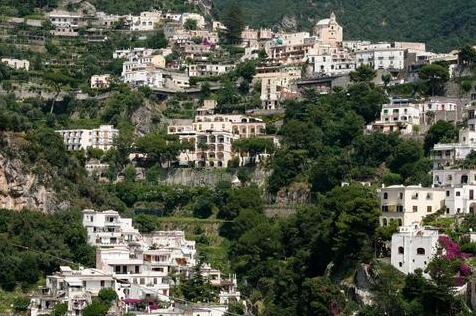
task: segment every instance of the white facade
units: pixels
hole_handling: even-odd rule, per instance
[[[116,288],[116,282],[112,276],[107,274],[100,270],[92,268],[86,269],[73,270],[68,266],[61,266],[60,271],[46,277],[46,285],[42,290],[42,295],[32,296],[30,307],[31,316],[44,315],[52,312],[56,304],[67,303],[67,315],[70,316],[80,315],[81,311],[92,302],[92,298],[98,295],[99,291],[104,288]]]
[[[86,130],[88,129],[59,130],[55,131],[60,134],[63,138],[65,144],[68,150],[85,150],[90,147],[99,149],[104,150],[109,150],[113,145],[113,140],[120,132],[111,125],[102,125],[98,129]]]
[[[227,73],[231,71],[235,68],[235,64],[192,64],[188,65],[188,74],[190,77],[213,76],[219,76]]]
[[[2,58],[1,61],[3,63],[14,69],[18,70],[22,69],[28,71],[30,67],[30,63],[29,61],[24,59],[6,58]]]
[[[386,49],[377,49],[365,51],[358,51],[355,53],[356,69],[362,65],[369,65],[376,70],[380,69],[391,70],[400,70],[404,69],[404,49],[399,49],[390,48]]]
[[[466,185],[468,184],[459,186],[446,188],[446,195],[445,200],[446,214],[450,215],[473,214],[476,212],[476,198],[475,194],[476,190],[476,185]]]
[[[126,245],[135,242],[139,242],[142,238],[138,230],[132,226],[132,219],[128,218],[123,218],[115,211],[110,210],[102,212],[97,212],[90,209],[85,209],[83,212],[83,225],[86,229],[88,234],[88,243],[94,246],[103,246]]]
[[[141,12],[139,16],[130,16],[129,18],[131,22],[130,23],[130,30],[133,31],[151,31],[155,29],[156,24],[160,22],[162,17],[162,13],[159,11],[144,11],[146,12]]]
[[[452,167],[456,163],[464,160],[469,153],[476,150],[476,105],[470,104],[464,109],[465,113],[464,115],[467,120],[465,127],[459,131],[459,143],[443,143],[435,144],[432,151],[433,169],[443,169]]]
[[[128,49],[116,50],[113,54],[113,59],[123,59],[134,60],[138,58],[149,57],[153,55],[154,51],[153,49],[143,48],[130,48],[132,49]]]
[[[382,105],[380,116],[380,119],[367,126],[367,131],[380,131],[385,133],[398,132],[404,135],[408,135],[417,131],[421,121],[421,114],[420,105],[411,103],[410,100],[402,99],[396,99],[391,101],[391,103]]]
[[[380,194],[380,204],[381,208],[380,225],[385,226],[389,225],[391,221],[397,221],[398,226],[406,226],[421,222],[424,217],[444,208],[444,203],[446,194],[444,188],[425,188],[420,185],[414,186],[392,185],[394,186],[382,187]]]
[[[96,256],[96,268],[73,270],[68,267],[62,267],[60,272],[47,277],[47,287],[31,299],[31,314],[35,316],[51,312],[55,304],[66,302],[68,306],[68,316],[81,315],[81,310],[85,308],[99,292],[103,288],[113,288],[116,292],[120,301],[118,305],[118,313],[127,312],[127,307],[130,302],[154,301],[169,302],[171,286],[178,284],[170,277],[170,273],[179,273],[185,277],[191,277],[197,262],[195,241],[187,240],[183,231],[158,231],[151,234],[143,235],[133,228],[131,219],[123,218],[115,211],[97,212],[93,210],[83,210],[83,225],[88,233],[88,243],[97,247]],[[240,301],[240,293],[237,289],[236,275],[225,278],[219,270],[213,269],[208,265],[204,264],[200,273],[213,286],[218,288],[220,304],[226,304],[233,301]],[[159,311],[164,315],[168,315],[168,310],[163,308]],[[173,315],[181,315],[177,312]]]
[[[462,169],[436,169],[432,170],[433,178],[433,186],[446,187],[459,186],[468,184],[472,185],[476,185],[476,170]]]
[[[391,247],[391,265],[405,274],[414,273],[418,268],[424,271],[429,262],[436,256],[438,248],[438,241],[439,235],[436,229],[423,228],[417,225],[407,225],[409,226],[400,227],[400,231],[392,236]]]
[[[311,64],[313,73],[315,74],[331,76],[334,75],[342,75],[347,74],[355,70],[355,63],[353,59],[347,54],[343,50],[335,54],[331,53],[322,55],[308,55],[308,62]]]

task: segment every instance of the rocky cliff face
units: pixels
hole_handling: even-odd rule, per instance
[[[5,208],[15,210],[20,210],[24,208],[44,212],[51,212],[70,205],[67,203],[59,203],[55,193],[51,188],[47,188],[40,180],[38,175],[33,173],[31,166],[26,166],[23,162],[19,153],[20,148],[17,147],[17,139],[11,135],[2,134],[2,142],[0,145],[0,208]]]

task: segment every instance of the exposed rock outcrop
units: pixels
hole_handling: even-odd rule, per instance
[[[32,166],[26,166],[18,153],[22,150],[18,146],[18,141],[24,141],[21,137],[11,136],[13,135],[1,134],[2,142],[0,145],[0,208],[5,208],[15,210],[20,210],[24,208],[44,212],[50,212],[69,207],[69,202],[64,202],[60,203],[57,199],[57,195],[52,188],[50,188],[43,184],[38,175],[33,172]],[[42,178],[52,177],[54,175],[44,175]]]

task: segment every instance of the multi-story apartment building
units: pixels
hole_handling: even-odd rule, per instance
[[[129,49],[125,49],[117,50],[113,53],[113,59],[119,59],[136,60],[140,58],[146,57],[150,57],[153,55],[154,51],[153,49],[141,48],[133,48]]]
[[[187,240],[183,231],[157,231],[144,236],[144,241],[148,246],[143,255],[145,261],[158,264],[160,266],[165,267],[166,271],[170,272],[183,270],[185,268],[192,268],[197,264],[196,253],[196,245],[195,241]]]
[[[188,65],[188,76],[191,77],[216,76],[219,76],[227,73],[231,71],[235,68],[235,64],[211,64],[206,63],[202,64],[192,64]]]
[[[319,55],[308,55],[308,62],[312,67],[312,71],[314,75],[325,75],[329,76],[338,75],[342,75],[347,74],[355,70],[355,63],[353,59],[349,54],[342,50],[335,53],[330,52],[325,54]]]
[[[168,126],[168,133],[178,135],[181,141],[191,143],[191,149],[182,152],[178,158],[179,164],[184,165],[194,165],[202,167],[226,167],[229,161],[233,159],[235,155],[232,145],[233,141],[244,138],[264,136],[266,125],[261,119],[235,114],[214,114],[215,101],[207,100],[202,108],[196,109],[196,115],[192,123],[188,122],[175,122],[179,124]]]
[[[387,48],[383,49],[377,49],[357,51],[355,54],[356,69],[362,65],[369,65],[376,70],[380,69],[391,70],[399,71],[404,69],[405,64],[404,63],[405,55],[403,49],[391,48]]]
[[[397,221],[399,226],[406,226],[421,222],[424,217],[444,208],[444,204],[446,192],[444,188],[425,188],[420,185],[414,186],[392,185],[394,186],[383,187],[380,192],[380,201],[381,211],[380,222],[381,226],[386,226],[392,221]]]
[[[161,270],[157,269],[145,262],[141,253],[137,253],[131,248],[124,246],[117,246],[109,248],[98,248],[96,255],[96,268],[104,272],[105,274],[112,275],[118,282],[116,289],[119,299],[139,299],[149,297],[159,299],[163,301],[168,301],[170,293],[170,285],[167,278],[168,274],[167,270],[163,269]]]
[[[393,234],[391,244],[391,264],[400,271],[406,274],[413,273],[418,269],[424,270],[429,263],[437,253],[438,247],[439,234],[437,229],[423,228],[418,225],[407,225],[400,228],[398,233]]]
[[[49,314],[53,311],[55,305],[63,303],[67,304],[67,311],[65,315],[70,316],[80,315],[83,309],[92,302],[92,298],[98,295],[99,291],[104,288],[116,288],[116,282],[112,275],[109,275],[103,271],[94,268],[73,270],[68,266],[60,266],[60,270],[52,275],[46,277],[46,285],[41,289],[39,294],[33,296],[31,300],[30,309],[30,314],[33,316]]]
[[[1,62],[14,69],[19,70],[24,70],[28,71],[30,67],[30,63],[29,61],[24,59],[6,58],[1,58]]]
[[[292,67],[271,72],[267,72],[259,73],[254,77],[254,80],[259,80],[261,83],[261,92],[260,99],[262,103],[262,108],[269,110],[279,108],[280,102],[284,100],[284,92],[297,80],[301,78],[301,69]]]
[[[85,16],[81,13],[59,10],[54,10],[49,13],[49,19],[52,24],[55,28],[52,32],[53,35],[58,36],[77,36],[79,35],[78,31],[80,27],[87,25],[87,20]]]
[[[433,178],[433,185],[439,187],[455,187],[469,184],[470,185],[476,185],[476,170],[464,169],[436,169],[432,170]]]
[[[134,242],[139,242],[142,238],[138,230],[132,226],[132,219],[128,218],[122,218],[118,212],[111,210],[99,212],[89,209],[85,209],[83,212],[83,225],[86,229],[88,234],[88,243],[94,246],[104,246],[127,245]]]
[[[162,14],[161,11],[145,11],[141,12],[139,16],[130,16],[126,19],[130,22],[130,31],[151,31],[155,29],[156,24],[160,22],[162,18]]]
[[[476,184],[468,185],[470,184],[463,184],[465,185],[460,185],[446,188],[445,206],[446,210],[445,211],[447,215],[474,214],[476,211]]]
[[[440,143],[434,145],[431,156],[433,161],[433,169],[440,169],[452,167],[455,164],[464,160],[466,156],[476,149],[476,104],[470,104],[465,107],[463,115],[466,119],[466,126],[459,131],[459,143]]]
[[[451,122],[455,124],[462,120],[462,105],[456,100],[449,99],[445,98],[432,98],[425,101],[420,104],[421,116],[421,126],[425,127],[425,132],[433,124],[439,121],[444,121]]]
[[[367,126],[367,131],[380,131],[385,133],[396,132],[406,135],[411,134],[418,130],[420,123],[421,110],[419,104],[413,103],[413,101],[408,99],[391,99],[391,103],[383,105],[381,110],[380,119]]]
[[[172,273],[179,273],[185,277],[192,277],[197,263],[195,241],[187,240],[183,231],[158,231],[151,234],[143,235],[133,228],[131,219],[123,218],[115,211],[97,212],[93,210],[83,210],[83,225],[88,231],[88,243],[97,247],[96,258],[96,268],[72,270],[68,267],[61,267],[60,272],[47,277],[47,286],[31,299],[31,315],[43,315],[52,311],[55,305],[59,303],[68,303],[68,316],[81,315],[81,312],[103,288],[113,288],[116,292],[120,301],[117,313],[121,314],[126,311],[128,306],[143,300],[161,302],[169,302],[171,286],[178,285],[168,276]],[[236,275],[225,279],[219,270],[213,269],[205,263],[200,272],[212,285],[217,287],[221,304],[240,300],[240,293],[237,289]]]
[[[109,150],[113,145],[113,140],[120,132],[111,125],[101,125],[99,128],[90,130],[86,129],[60,130],[55,131],[61,135],[68,150],[85,150],[88,148],[94,148],[104,150]]]

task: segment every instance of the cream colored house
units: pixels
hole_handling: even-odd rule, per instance
[[[111,75],[109,74],[106,74],[102,75],[95,75],[91,76],[90,83],[91,88],[94,89],[101,89],[108,88],[110,87],[111,79]]]
[[[446,194],[445,189],[441,188],[425,188],[420,185],[414,186],[393,185],[388,187],[383,187],[380,192],[380,204],[381,208],[380,225],[385,227],[392,221],[397,221],[399,226],[404,226],[411,225],[415,223],[420,223],[425,216],[432,214],[443,208]]]
[[[243,115],[229,114],[214,114],[214,108],[217,101],[206,100],[204,106],[196,110],[196,115],[193,121],[187,120],[174,121],[168,128],[168,134],[177,135],[182,142],[190,143],[192,148],[181,153],[177,159],[180,165],[194,165],[202,167],[226,167],[231,159],[237,156],[232,147],[233,142],[241,138],[258,137],[265,135],[266,124],[262,120]]]
[[[28,71],[30,67],[30,63],[29,61],[24,59],[6,58],[3,58],[2,57],[1,62],[6,64],[8,66],[17,70],[23,69],[24,70]]]
[[[290,68],[288,69],[283,69],[279,71],[275,72],[259,73],[254,77],[254,80],[259,80],[261,83],[261,94],[260,99],[262,103],[262,109],[275,109],[279,107],[280,103],[283,99],[284,92],[297,80],[301,78],[301,70],[297,68]]]

